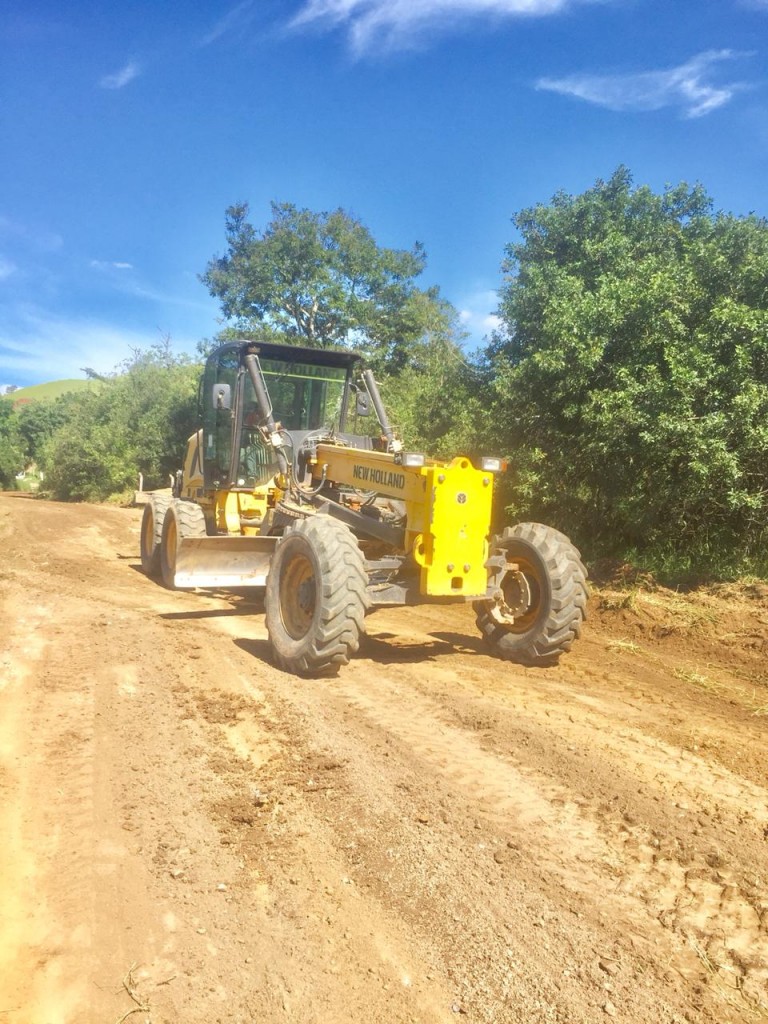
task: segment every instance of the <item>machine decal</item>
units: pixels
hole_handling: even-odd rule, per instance
[[[369,466],[359,465],[354,465],[352,472],[353,478],[369,483],[401,490],[405,488],[406,480],[405,474],[398,473]]]

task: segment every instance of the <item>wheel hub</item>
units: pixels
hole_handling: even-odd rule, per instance
[[[493,603],[489,611],[492,618],[500,625],[512,625],[517,617],[524,615],[531,605],[531,588],[525,575],[517,568],[505,575],[503,582],[504,589],[498,589],[493,596]]]
[[[281,615],[286,630],[293,639],[302,639],[310,629],[316,608],[316,584],[313,566],[309,559],[298,555],[287,568],[280,583],[280,599]]]
[[[315,581],[313,576],[301,582],[298,592],[298,604],[301,611],[307,616],[311,616],[315,605]]]

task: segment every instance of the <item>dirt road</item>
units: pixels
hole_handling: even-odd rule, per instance
[[[239,596],[167,592],[140,573],[137,559],[139,511],[0,496],[0,896],[0,1024],[195,1024],[525,1022],[742,1022],[768,1019],[768,797],[765,750],[768,719],[768,587],[727,589],[690,599],[658,591],[599,591],[592,599],[590,629],[561,667],[537,671],[505,665],[482,653],[468,607],[381,611],[370,617],[362,653],[337,680],[309,681],[289,677],[270,664],[262,607]]]

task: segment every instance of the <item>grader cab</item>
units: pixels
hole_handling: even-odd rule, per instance
[[[183,469],[177,475],[172,495],[154,494],[144,512],[141,530],[141,566],[172,588],[265,587],[266,624],[277,664],[298,675],[333,675],[357,650],[367,614],[378,606],[473,602],[478,627],[489,648],[502,658],[528,665],[553,665],[579,635],[586,612],[586,572],[577,550],[563,534],[542,524],[524,523],[490,536],[494,479],[505,466],[499,458],[436,460],[406,448],[390,424],[374,378],[354,353],[251,341],[223,345],[208,358],[201,383],[201,428],[189,440]]]

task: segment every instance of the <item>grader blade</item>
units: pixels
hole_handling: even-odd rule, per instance
[[[270,563],[278,538],[265,536],[208,536],[204,537],[190,537],[181,539],[177,551],[174,584],[177,588],[265,587]]]

